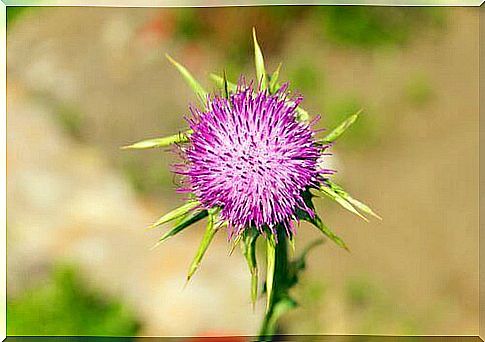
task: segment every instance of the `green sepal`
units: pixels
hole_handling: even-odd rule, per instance
[[[309,213],[301,209],[297,209],[295,213],[298,219],[306,221],[312,224],[322,232],[326,236],[340,247],[349,250],[344,241],[338,236],[329,229],[322,221],[319,216],[315,213],[312,218]],[[315,209],[312,200],[313,195],[308,189],[301,194],[306,205],[315,212],[315,211]]]
[[[282,68],[282,63],[279,63],[278,66],[274,72],[270,77],[269,85],[268,89],[269,88],[270,93],[274,94],[280,87],[280,85],[278,82],[280,72],[281,66]]]
[[[209,210],[208,215],[208,220],[205,232],[202,239],[201,243],[193,260],[189,268],[187,278],[187,282],[189,282],[191,278],[194,274],[198,268],[204,255],[213,239],[218,229],[218,228],[215,224],[215,220],[216,214],[213,210]]]
[[[169,231],[164,234],[159,240],[156,245],[153,246],[152,249],[155,248],[169,238],[177,234],[188,227],[204,218],[208,216],[208,212],[205,210],[199,212],[190,214],[179,222]]]
[[[225,98],[228,99],[229,99],[230,95],[229,93],[229,89],[227,77],[225,70],[224,69],[223,76],[223,93]]]
[[[222,77],[216,74],[212,73],[209,76],[210,78],[215,84],[218,89],[224,90],[226,84],[227,86],[228,92],[232,92],[232,93],[236,92],[237,88],[237,85],[231,82],[226,79],[226,81],[224,81],[224,77]]]
[[[336,184],[329,180],[326,180],[325,183],[338,194],[344,199],[355,207],[359,210],[366,214],[373,216],[378,219],[382,221],[382,218],[370,208],[370,207],[354,198],[349,195],[341,186]]]
[[[340,194],[337,192],[332,188],[326,185],[321,185],[319,189],[319,193],[321,193],[325,195],[339,204],[344,208],[353,213],[361,218],[368,223],[368,219],[364,216],[349,202]]]
[[[254,47],[255,63],[257,82],[260,83],[261,87],[262,90],[266,89],[268,81],[267,80],[267,76],[265,68],[264,60],[262,52],[260,47],[257,41],[255,28],[253,26],[253,39]]]
[[[195,209],[195,208],[201,204],[197,201],[189,201],[179,207],[176,208],[160,217],[156,222],[151,225],[150,224],[150,228],[154,228],[159,226],[163,224],[182,217],[186,215],[191,211]]]
[[[319,216],[315,214],[313,218],[310,218],[309,222],[311,223],[317,228],[326,236],[340,247],[348,251],[349,251],[349,249],[343,240],[326,226],[322,221]]]
[[[266,237],[266,254],[267,260],[266,283],[266,292],[267,300],[266,311],[268,312],[272,304],[273,298],[273,291],[275,272],[276,247],[276,243],[275,236],[271,234]]]
[[[234,241],[233,241],[228,254],[231,256],[236,248],[238,246],[242,239],[243,235],[241,234],[235,237]]]
[[[145,149],[166,147],[174,144],[185,143],[189,142],[189,136],[193,133],[191,129],[187,131],[183,132],[173,135],[165,137],[159,138],[149,139],[137,142],[127,146],[123,146],[122,149]]]
[[[193,90],[205,110],[207,107],[207,97],[208,93],[196,79],[192,75],[185,67],[173,59],[170,55],[166,54],[166,58],[175,66],[191,89]]]
[[[351,115],[346,119],[339,125],[329,133],[322,139],[319,141],[325,143],[330,143],[334,141],[340,137],[358,118],[361,113],[362,113],[362,109],[357,112]]]
[[[254,308],[258,293],[258,269],[256,255],[256,243],[258,238],[260,234],[256,228],[253,227],[244,231],[241,246],[243,254],[247,262],[248,266],[251,276],[251,301]]]

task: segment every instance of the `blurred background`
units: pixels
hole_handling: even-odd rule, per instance
[[[282,61],[281,79],[291,80],[291,88],[305,95],[303,106],[311,113],[323,115],[318,126],[331,128],[358,108],[365,108],[361,119],[339,140],[327,162],[338,171],[335,178],[352,194],[370,205],[384,218],[367,224],[324,198],[318,203],[323,219],[350,245],[350,254],[329,243],[311,252],[302,281],[293,291],[301,306],[283,319],[282,332],[296,334],[478,334],[478,8],[436,8],[279,6],[273,7],[156,9],[70,7],[8,8],[7,35],[8,52],[7,183],[8,227],[8,335],[239,335],[256,334],[263,311],[263,299],[252,311],[249,293],[249,274],[240,252],[230,256],[226,234],[218,234],[193,281],[184,288],[186,272],[205,227],[199,224],[154,250],[149,249],[166,228],[151,232],[144,228],[163,213],[182,203],[175,191],[178,183],[168,169],[177,158],[167,150],[123,151],[119,147],[138,140],[171,134],[184,129],[188,105],[197,101],[175,69],[163,58],[166,51],[186,65],[208,89],[213,89],[207,73],[227,71],[228,77],[235,81],[242,72],[253,77],[251,27],[256,27],[270,73]],[[298,231],[297,251],[319,236],[318,231],[303,223]]]

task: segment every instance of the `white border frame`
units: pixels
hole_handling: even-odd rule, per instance
[[[1,25],[0,32],[0,58],[4,66],[0,72],[0,78],[2,81],[0,87],[0,104],[1,108],[0,113],[2,119],[0,125],[0,134],[2,147],[0,151],[0,193],[3,194],[0,201],[0,205],[2,209],[0,216],[0,241],[4,241],[1,246],[5,248],[4,252],[0,252],[0,339],[3,341],[6,337],[6,253],[6,180],[6,5],[2,2],[0,5],[0,21]]]

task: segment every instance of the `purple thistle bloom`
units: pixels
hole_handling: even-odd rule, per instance
[[[303,210],[313,216],[312,210],[307,207],[302,197],[302,191],[308,187],[317,186],[321,180],[321,175],[327,171],[319,168],[318,163],[323,151],[326,147],[316,143],[312,126],[315,121],[310,123],[298,122],[296,118],[296,109],[303,98],[288,98],[287,85],[282,86],[275,94],[270,94],[266,91],[256,91],[242,80],[237,90],[229,99],[217,96],[208,99],[208,111],[191,108],[192,116],[187,119],[193,132],[190,138],[190,142],[182,151],[187,163],[178,172],[186,176],[189,184],[188,188],[197,198],[205,209],[220,207],[220,217],[228,222],[230,238],[241,233],[245,228],[253,226],[262,232],[266,226],[274,233],[276,224],[284,225],[287,234],[294,234],[293,220],[297,209]]]

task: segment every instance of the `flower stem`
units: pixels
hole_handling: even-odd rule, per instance
[[[274,275],[272,279],[272,293],[271,297],[268,301],[268,307],[259,332],[259,340],[264,341],[270,340],[272,335],[276,334],[278,330],[278,319],[282,312],[282,311],[277,308],[283,299],[288,298],[289,282],[288,278],[289,274],[288,245],[288,239],[283,228],[279,226],[277,238],[277,243],[275,244],[274,269]],[[268,284],[265,285],[268,289]]]

